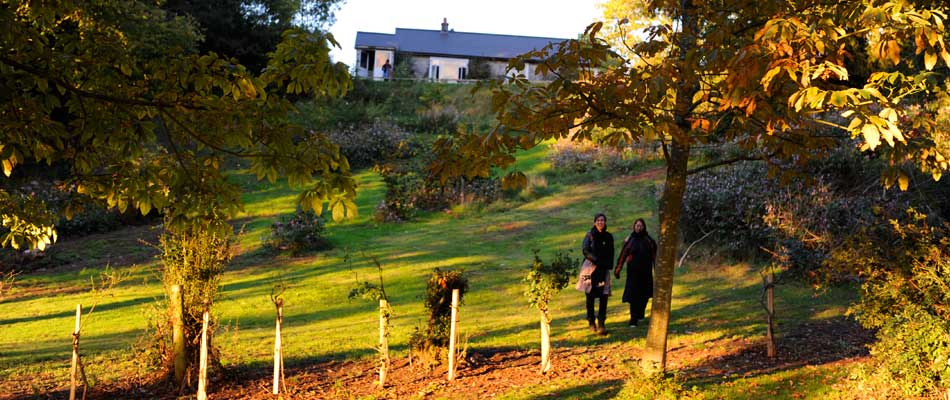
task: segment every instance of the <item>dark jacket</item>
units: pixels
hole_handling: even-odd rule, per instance
[[[630,303],[637,299],[644,300],[653,297],[653,272],[657,248],[655,241],[648,235],[644,233],[632,233],[624,242],[620,255],[617,260],[617,265],[622,266],[625,262],[627,266],[627,273],[625,287],[622,301]]]
[[[604,282],[611,268],[614,255],[614,242],[612,234],[608,232],[606,228],[602,232],[597,230],[596,227],[592,227],[583,240],[583,253],[585,258],[589,260],[595,265],[595,269],[591,276],[592,285],[597,286],[600,282]]]

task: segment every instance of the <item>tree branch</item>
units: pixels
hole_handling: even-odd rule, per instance
[[[779,150],[777,150],[770,154],[765,156],[750,156],[744,155],[735,157],[730,159],[722,160],[691,169],[687,170],[687,175],[691,175],[706,170],[725,165],[728,165],[743,161],[757,161],[766,160],[778,154]]]

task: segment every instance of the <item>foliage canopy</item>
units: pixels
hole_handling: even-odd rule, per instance
[[[330,62],[329,46],[338,45],[330,35],[298,29],[287,29],[260,74],[254,74],[235,61],[213,53],[199,54],[194,51],[195,27],[185,18],[172,18],[148,3],[131,0],[44,3],[4,0],[0,7],[0,95],[0,158],[5,176],[14,178],[18,167],[25,164],[65,165],[68,175],[60,187],[101,200],[123,212],[130,208],[146,213],[153,209],[163,210],[173,225],[222,220],[242,208],[239,187],[223,173],[222,166],[231,159],[244,161],[259,179],[285,176],[292,186],[304,188],[298,199],[303,208],[319,210],[327,202],[335,220],[355,211],[355,181],[350,175],[348,162],[322,133],[307,131],[287,118],[296,110],[290,99],[299,96],[337,96],[352,87],[345,64]],[[0,213],[3,221],[2,244],[16,248],[42,247],[56,239],[51,216],[41,200],[3,185],[0,189]],[[70,217],[77,209],[67,205],[65,212]]]

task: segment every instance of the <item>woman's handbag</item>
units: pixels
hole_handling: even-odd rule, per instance
[[[592,283],[591,276],[594,271],[595,267],[593,263],[589,259],[585,259],[580,269],[580,270],[576,286],[576,290],[586,293],[590,292]]]

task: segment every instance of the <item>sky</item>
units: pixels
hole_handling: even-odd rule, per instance
[[[575,38],[590,23],[601,18],[602,14],[598,6],[603,0],[372,0],[346,0],[336,13],[336,22],[330,30],[336,40],[340,43],[341,49],[333,49],[331,55],[335,61],[340,61],[352,66],[356,59],[354,46],[357,31],[394,34],[397,27],[404,28],[439,30],[444,17],[454,31],[562,38]]]

